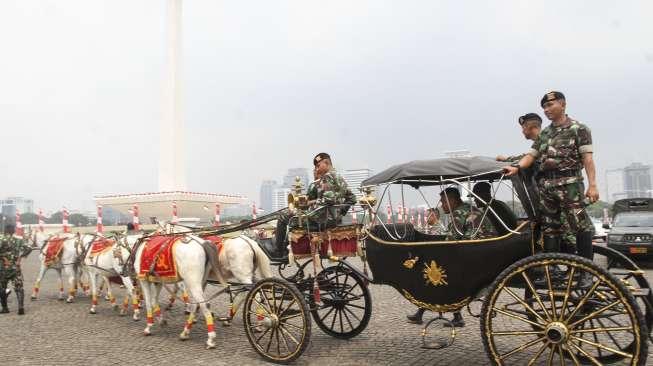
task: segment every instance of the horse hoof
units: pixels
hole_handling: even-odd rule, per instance
[[[37,297],[35,296],[31,296],[30,299],[32,301],[36,301],[37,299]]]
[[[179,339],[182,341],[185,341],[190,339],[190,338],[189,334],[188,334],[184,332],[183,332],[179,335]]]
[[[206,349],[209,350],[207,349],[212,349],[216,348],[216,344],[213,342],[207,342]]]
[[[137,316],[133,316],[135,317],[132,317],[132,320],[135,322],[137,322],[141,319]]]
[[[229,321],[223,321],[222,324],[224,327],[229,327],[231,326],[231,322]]]
[[[185,309],[184,313],[186,316],[190,315],[190,311],[186,310]]]
[[[96,315],[97,314],[96,310],[92,309],[88,312],[91,314]]]
[[[160,320],[159,321],[159,325],[163,327],[167,326],[168,324],[166,319],[162,319]]]
[[[145,331],[144,329],[143,335],[146,336],[151,336],[151,334],[152,334],[150,330],[146,329]]]
[[[60,301],[62,301],[66,300],[62,297],[61,297],[56,300]]]

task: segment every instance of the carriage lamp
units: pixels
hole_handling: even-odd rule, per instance
[[[377,200],[377,199],[373,194],[373,190],[371,187],[367,187],[362,189],[362,190],[364,194],[359,200],[359,204],[364,207],[369,207],[370,209],[376,206]]]

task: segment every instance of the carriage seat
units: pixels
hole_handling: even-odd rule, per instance
[[[417,233],[412,224],[408,223],[397,223],[397,224],[375,225],[371,230],[371,234],[385,241],[392,242],[416,242],[418,237]]]

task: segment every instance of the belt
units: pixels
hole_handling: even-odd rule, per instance
[[[578,170],[567,170],[563,171],[553,170],[548,170],[550,171],[545,171],[541,172],[538,175],[545,178],[546,179],[555,179],[569,177],[575,177],[580,176],[580,171]]]

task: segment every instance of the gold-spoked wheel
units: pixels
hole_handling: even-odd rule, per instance
[[[574,255],[547,253],[533,256],[515,263],[500,274],[491,287],[481,312],[481,330],[485,348],[492,362],[497,365],[568,365],[590,364],[597,365],[618,362],[629,365],[645,365],[648,347],[647,338],[648,332],[645,320],[632,294],[622,282],[606,270],[583,258]]]
[[[299,358],[309,344],[311,332],[311,322],[308,306],[303,296],[295,286],[284,280],[276,278],[267,278],[256,283],[245,299],[243,311],[243,321],[247,337],[256,352],[268,361],[276,363],[289,363]]]

